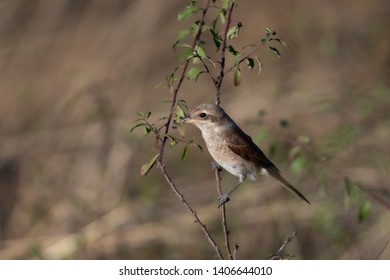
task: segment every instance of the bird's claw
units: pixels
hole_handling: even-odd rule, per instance
[[[225,194],[221,196],[218,199],[218,208],[222,207],[221,206],[229,201],[230,201],[229,195],[227,194]]]
[[[216,162],[214,160],[211,164],[211,167],[213,171],[222,171],[222,167]]]

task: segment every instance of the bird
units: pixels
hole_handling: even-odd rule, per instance
[[[218,198],[218,207],[230,200],[230,195],[247,179],[254,181],[258,174],[271,176],[296,195],[305,202],[310,204],[309,200],[293,186],[282,176],[280,171],[267,157],[262,151],[253,141],[233,120],[220,105],[204,103],[198,106],[189,113],[185,118],[179,122],[194,125],[200,129],[208,150],[215,162],[217,167],[221,167],[238,177],[238,183],[228,192]]]

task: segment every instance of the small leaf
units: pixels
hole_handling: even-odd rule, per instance
[[[232,45],[229,45],[228,47],[228,51],[234,55],[237,56],[239,54],[240,54],[237,50],[236,51]]]
[[[174,137],[168,134],[166,134],[165,137],[167,137],[170,141],[170,145],[171,147],[177,144],[178,142]]]
[[[175,115],[176,119],[181,119],[185,117],[185,114],[183,109],[178,103],[175,108]]]
[[[225,15],[226,17],[226,12],[227,11],[223,10],[219,13],[219,17],[221,21],[221,24],[224,24],[226,20]]]
[[[162,82],[158,84],[154,87],[159,88],[165,86],[167,86],[165,85],[167,84]]]
[[[262,70],[262,64],[259,58],[259,57],[256,56],[255,58],[258,63],[259,68],[258,73],[259,76]]]
[[[194,52],[193,51],[192,49],[188,50],[185,50],[180,54],[178,60],[179,58],[179,62],[182,62],[192,57],[193,57]]]
[[[278,49],[274,47],[270,46],[269,47],[271,50],[272,51],[280,58],[281,58],[281,55]]]
[[[181,162],[182,161],[187,157],[188,153],[188,148],[187,144],[184,148],[181,158]]]
[[[149,162],[141,166],[140,172],[141,176],[146,176],[147,174],[151,169],[154,165],[156,161],[159,156],[159,154],[158,154],[151,158],[151,160]]]
[[[196,81],[200,74],[204,72],[199,69],[195,67],[194,67],[190,69],[187,74],[187,78],[191,80],[195,80]]]
[[[240,22],[239,22],[237,24],[229,29],[227,33],[227,38],[229,39],[233,39],[238,37],[240,28],[242,27],[242,23]]]
[[[214,28],[210,28],[210,33],[212,34],[213,40],[214,43],[217,49],[218,51],[223,41],[218,34]]]
[[[148,135],[152,129],[148,127],[145,127],[145,135]]]
[[[267,34],[271,34],[274,32],[269,28],[264,28],[264,30]]]
[[[277,38],[275,39],[273,40],[275,40],[282,44],[283,45],[287,47],[288,47],[287,43],[281,39]]]
[[[203,151],[203,149],[201,145],[193,143],[191,143],[191,145],[195,145],[202,153]]]
[[[144,112],[140,111],[142,112],[137,112],[137,113],[141,118],[148,119],[150,117],[151,113],[152,112]]]
[[[179,31],[178,35],[175,42],[172,47],[174,49],[175,49],[182,39],[183,40],[188,34],[192,31],[190,31],[186,29]]]
[[[132,132],[137,128],[142,126],[146,126],[146,124],[144,123],[139,123],[135,124],[132,128],[131,126],[130,132]]]
[[[242,75],[240,69],[237,67],[234,73],[233,79],[234,85],[235,86],[237,87],[240,86],[241,82]]]
[[[229,0],[222,0],[222,8],[225,10],[229,8],[230,4],[231,1]]]
[[[185,7],[185,9],[180,12],[179,13],[177,17],[178,21],[184,20],[191,16],[191,15],[200,11],[201,9],[198,7],[194,6],[194,3],[191,3]]]
[[[196,45],[194,49],[196,54],[201,58],[204,59],[202,58],[206,57],[206,54],[203,48],[199,45]]]
[[[252,58],[248,58],[246,59],[248,70],[251,71],[252,71],[254,67],[254,59]]]
[[[307,157],[305,156],[300,156],[293,160],[293,161],[290,166],[291,171],[296,175],[300,175],[304,170],[307,164]]]

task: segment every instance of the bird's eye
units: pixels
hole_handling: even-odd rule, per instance
[[[207,115],[207,114],[203,112],[204,113],[201,113],[199,114],[200,118],[204,119]]]

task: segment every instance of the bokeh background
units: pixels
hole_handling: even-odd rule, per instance
[[[0,259],[215,259],[214,252],[197,225],[171,190],[156,168],[143,178],[139,173],[140,166],[156,154],[153,137],[144,137],[142,130],[129,133],[137,111],[152,111],[151,119],[155,121],[167,114],[171,97],[168,88],[155,88],[179,63],[177,58],[180,50],[174,52],[171,47],[179,31],[189,26],[195,17],[183,22],[177,22],[177,13],[185,7],[187,1],[95,0],[0,0]],[[288,43],[288,48],[280,47],[282,60],[264,48],[258,53],[263,63],[262,74],[243,70],[242,86],[234,88],[231,76],[227,77],[223,86],[222,106],[271,158],[287,178],[311,200],[312,206],[306,205],[269,178],[255,183],[246,183],[232,198],[227,207],[231,241],[239,244],[238,259],[264,259],[276,252],[288,234],[297,230],[297,235],[284,252],[295,259],[390,259],[390,175],[390,52],[389,5],[385,0],[282,1],[240,1],[232,22],[242,21],[243,27],[239,37],[232,42],[236,46],[257,42],[264,34],[263,28],[269,27]],[[219,244],[223,244],[214,175],[210,168],[211,156],[191,146],[187,160],[180,162],[183,145],[166,149],[166,166],[178,186]],[[214,102],[214,88],[206,76],[195,82],[186,80],[179,94],[191,108],[202,102]],[[204,146],[196,127],[186,127],[186,137]],[[222,172],[224,190],[236,182],[236,178]],[[359,185],[351,183],[354,194],[346,194],[346,176]],[[210,41],[207,50],[215,51]]]

